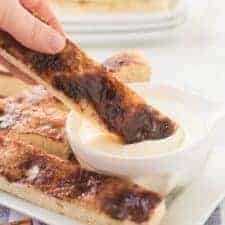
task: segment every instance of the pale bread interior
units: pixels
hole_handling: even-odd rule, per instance
[[[95,211],[82,206],[81,204],[75,202],[71,203],[65,201],[61,201],[55,198],[46,195],[35,189],[31,186],[13,183],[9,183],[8,181],[1,177],[0,178],[0,189],[37,205],[44,208],[49,209],[69,217],[75,220],[83,222],[86,224],[93,225],[133,225],[137,224],[130,221],[124,221],[120,222]],[[155,210],[148,222],[142,223],[142,225],[159,225],[165,211],[165,203],[161,202]]]

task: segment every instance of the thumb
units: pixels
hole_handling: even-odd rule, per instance
[[[9,6],[9,5],[5,7],[5,12],[3,12],[4,17],[0,22],[0,27],[4,30],[10,33],[16,39],[22,44],[28,48],[44,53],[50,54],[54,54],[60,52],[65,46],[65,38],[59,33],[52,28],[35,17],[24,8],[19,3],[15,3],[14,1],[9,1],[5,4],[12,4],[14,2],[13,6]]]

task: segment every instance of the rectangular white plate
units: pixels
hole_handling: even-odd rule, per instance
[[[177,197],[168,209],[162,225],[203,225],[208,218],[212,211],[217,207],[219,203],[225,196],[225,165],[224,161],[225,157],[225,148],[216,148],[212,154],[209,161],[207,168],[202,177],[202,178],[195,182],[184,190],[184,192]],[[42,208],[36,206],[25,201],[12,196],[4,192],[0,192],[0,204],[4,205],[10,208],[18,211],[32,217],[40,220],[48,224],[55,225],[77,225],[80,224],[76,222],[63,216]]]

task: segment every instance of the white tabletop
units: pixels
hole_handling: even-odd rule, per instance
[[[146,42],[133,43],[117,45],[104,45],[92,46],[82,45],[92,57],[93,56],[99,60],[103,60],[114,53],[127,49],[137,49],[143,51],[148,58],[150,59],[153,70],[153,82],[168,82],[182,86],[187,87],[215,100],[223,101],[225,98],[225,60],[225,21],[225,1],[221,0],[188,0],[189,12],[188,19],[185,25],[177,30],[175,34],[164,40],[150,40]]]

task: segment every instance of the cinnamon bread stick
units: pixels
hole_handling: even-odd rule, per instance
[[[72,218],[79,222],[83,222],[92,225],[135,225],[139,224],[144,225],[158,225],[164,213],[164,203],[163,199],[160,195],[132,183],[124,179],[98,174],[81,168],[77,165],[48,154],[44,153],[30,145],[26,145],[20,142],[13,141],[5,137],[0,139],[0,189],[43,207]]]
[[[42,86],[36,86],[28,91],[24,91],[17,95],[13,97],[3,98],[5,99],[0,99],[0,133],[5,133],[14,140],[21,140],[26,143],[31,144],[45,151],[50,154],[53,154],[65,159],[69,159],[73,155],[68,142],[65,130],[65,123],[68,112],[65,106],[61,103],[54,97],[46,91]]]
[[[157,139],[162,139],[173,135],[178,126],[175,122],[152,107],[146,104],[144,100],[124,84],[117,79],[102,65],[89,58],[80,48],[68,40],[65,48],[62,52],[56,55],[47,55],[30,50],[24,47],[20,44],[8,34],[0,31],[0,56],[37,82],[44,85],[66,104],[72,109],[78,110],[89,119],[91,119],[119,136],[124,143],[129,144],[146,140]]]
[[[142,82],[149,81],[151,76],[151,69],[149,61],[147,60],[143,54],[137,51],[125,51],[114,55],[110,57],[103,62],[103,65],[107,67],[110,71],[114,73],[117,78],[122,81],[127,83],[136,82]]]

